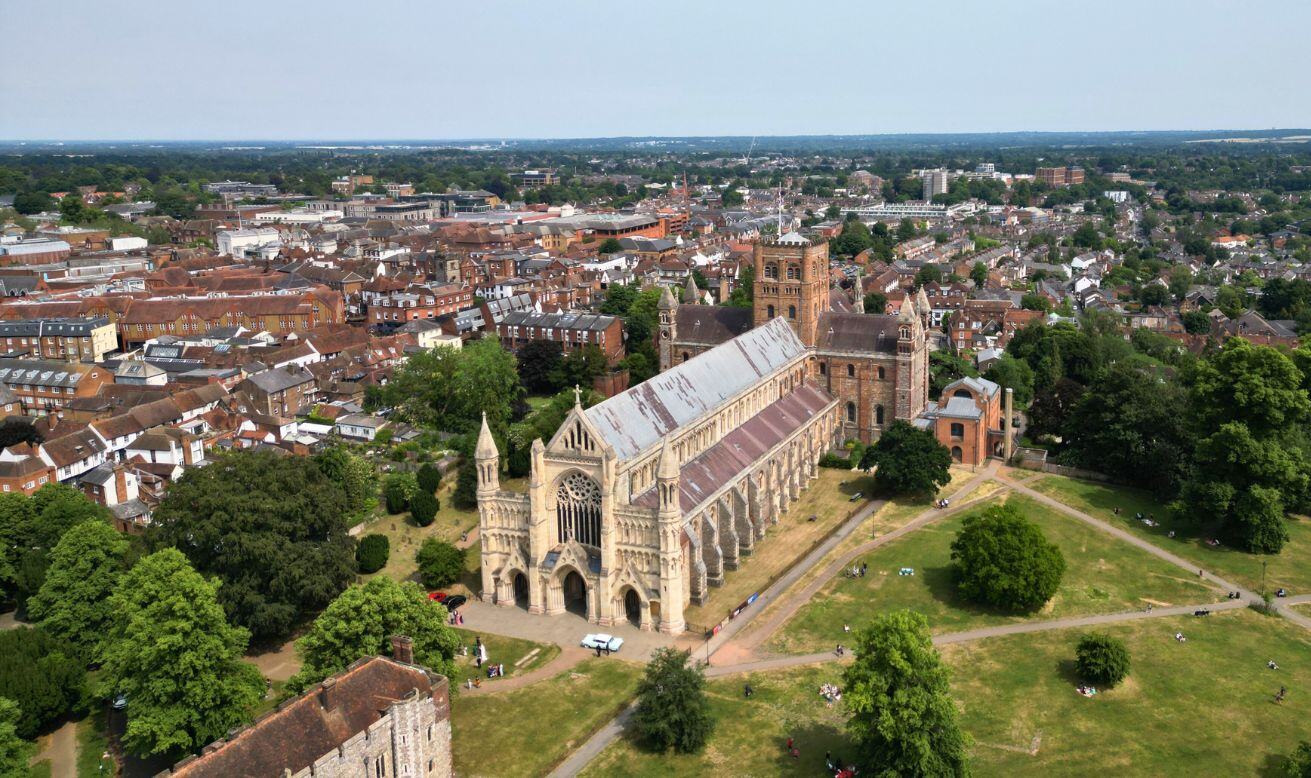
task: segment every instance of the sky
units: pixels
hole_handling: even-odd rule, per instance
[[[713,0],[550,0],[314,0],[126,0],[0,0],[0,139],[304,140],[601,137],[632,135],[765,135],[954,132],[1262,129],[1311,126],[1311,0],[882,0],[805,2]]]

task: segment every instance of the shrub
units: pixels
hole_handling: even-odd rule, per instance
[[[422,545],[416,556],[421,580],[426,587],[433,589],[444,587],[456,582],[464,572],[466,551],[444,541],[429,537]]]
[[[850,469],[851,463],[848,459],[834,453],[830,452],[824,454],[821,458],[818,463],[820,467],[842,469]]]
[[[452,495],[452,503],[456,509],[471,510],[477,507],[477,493],[478,481],[476,463],[472,457],[465,456],[459,466],[456,487]]]
[[[425,463],[419,469],[416,476],[417,483],[420,491],[430,494],[434,494],[440,486],[441,476],[440,472],[436,467],[429,463]]]
[[[1088,682],[1107,687],[1113,687],[1127,676],[1130,668],[1130,659],[1125,643],[1106,634],[1094,633],[1082,636],[1076,650],[1076,669],[1079,676]]]
[[[356,550],[356,556],[359,572],[367,574],[376,572],[384,567],[389,557],[389,540],[387,536],[377,533],[368,535],[361,539]]]
[[[439,500],[431,493],[421,489],[410,499],[410,511],[416,525],[423,527],[431,525],[439,508]]]
[[[383,490],[384,500],[388,513],[397,514],[406,510],[412,497],[418,489],[417,483],[413,474],[405,473],[394,473],[389,475],[384,479]]]
[[[1065,561],[1058,547],[1046,540],[1040,528],[1022,516],[1013,505],[997,505],[966,517],[962,528],[951,546],[958,588],[963,598],[973,602],[1013,611],[1035,610],[1048,601],[1058,588],[1065,569]]]

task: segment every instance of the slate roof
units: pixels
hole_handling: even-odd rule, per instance
[[[821,315],[818,323],[816,349],[820,352],[852,352],[866,354],[874,353],[895,354],[898,336],[897,319],[896,315],[848,313],[830,311]]]
[[[588,419],[621,460],[629,459],[659,443],[664,435],[705,415],[794,359],[805,354],[807,350],[785,320],[777,318],[674,367],[585,411]]]
[[[753,324],[753,313],[751,309],[734,307],[686,304],[678,306],[676,313],[676,337],[674,342],[701,345],[716,345],[721,344],[751,329]]]

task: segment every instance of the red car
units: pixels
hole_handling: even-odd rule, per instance
[[[448,596],[447,592],[438,591],[434,591],[429,593],[428,598],[435,601],[439,602],[443,602]]]

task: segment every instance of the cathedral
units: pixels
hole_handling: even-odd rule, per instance
[[[707,600],[710,590],[750,557],[753,547],[816,476],[820,456],[849,439],[874,440],[893,419],[914,420],[926,410],[928,393],[927,321],[931,311],[923,294],[894,317],[833,309],[842,292],[830,291],[827,244],[791,233],[755,244],[754,306],[751,310],[677,303],[669,289],[662,296],[658,337],[661,372],[649,380],[586,410],[578,402],[552,440],[533,442],[528,494],[499,489],[500,456],[485,422],[476,447],[483,600],[548,616],[573,611],[602,626],[622,622],[675,635],[685,629],[684,608]]]

